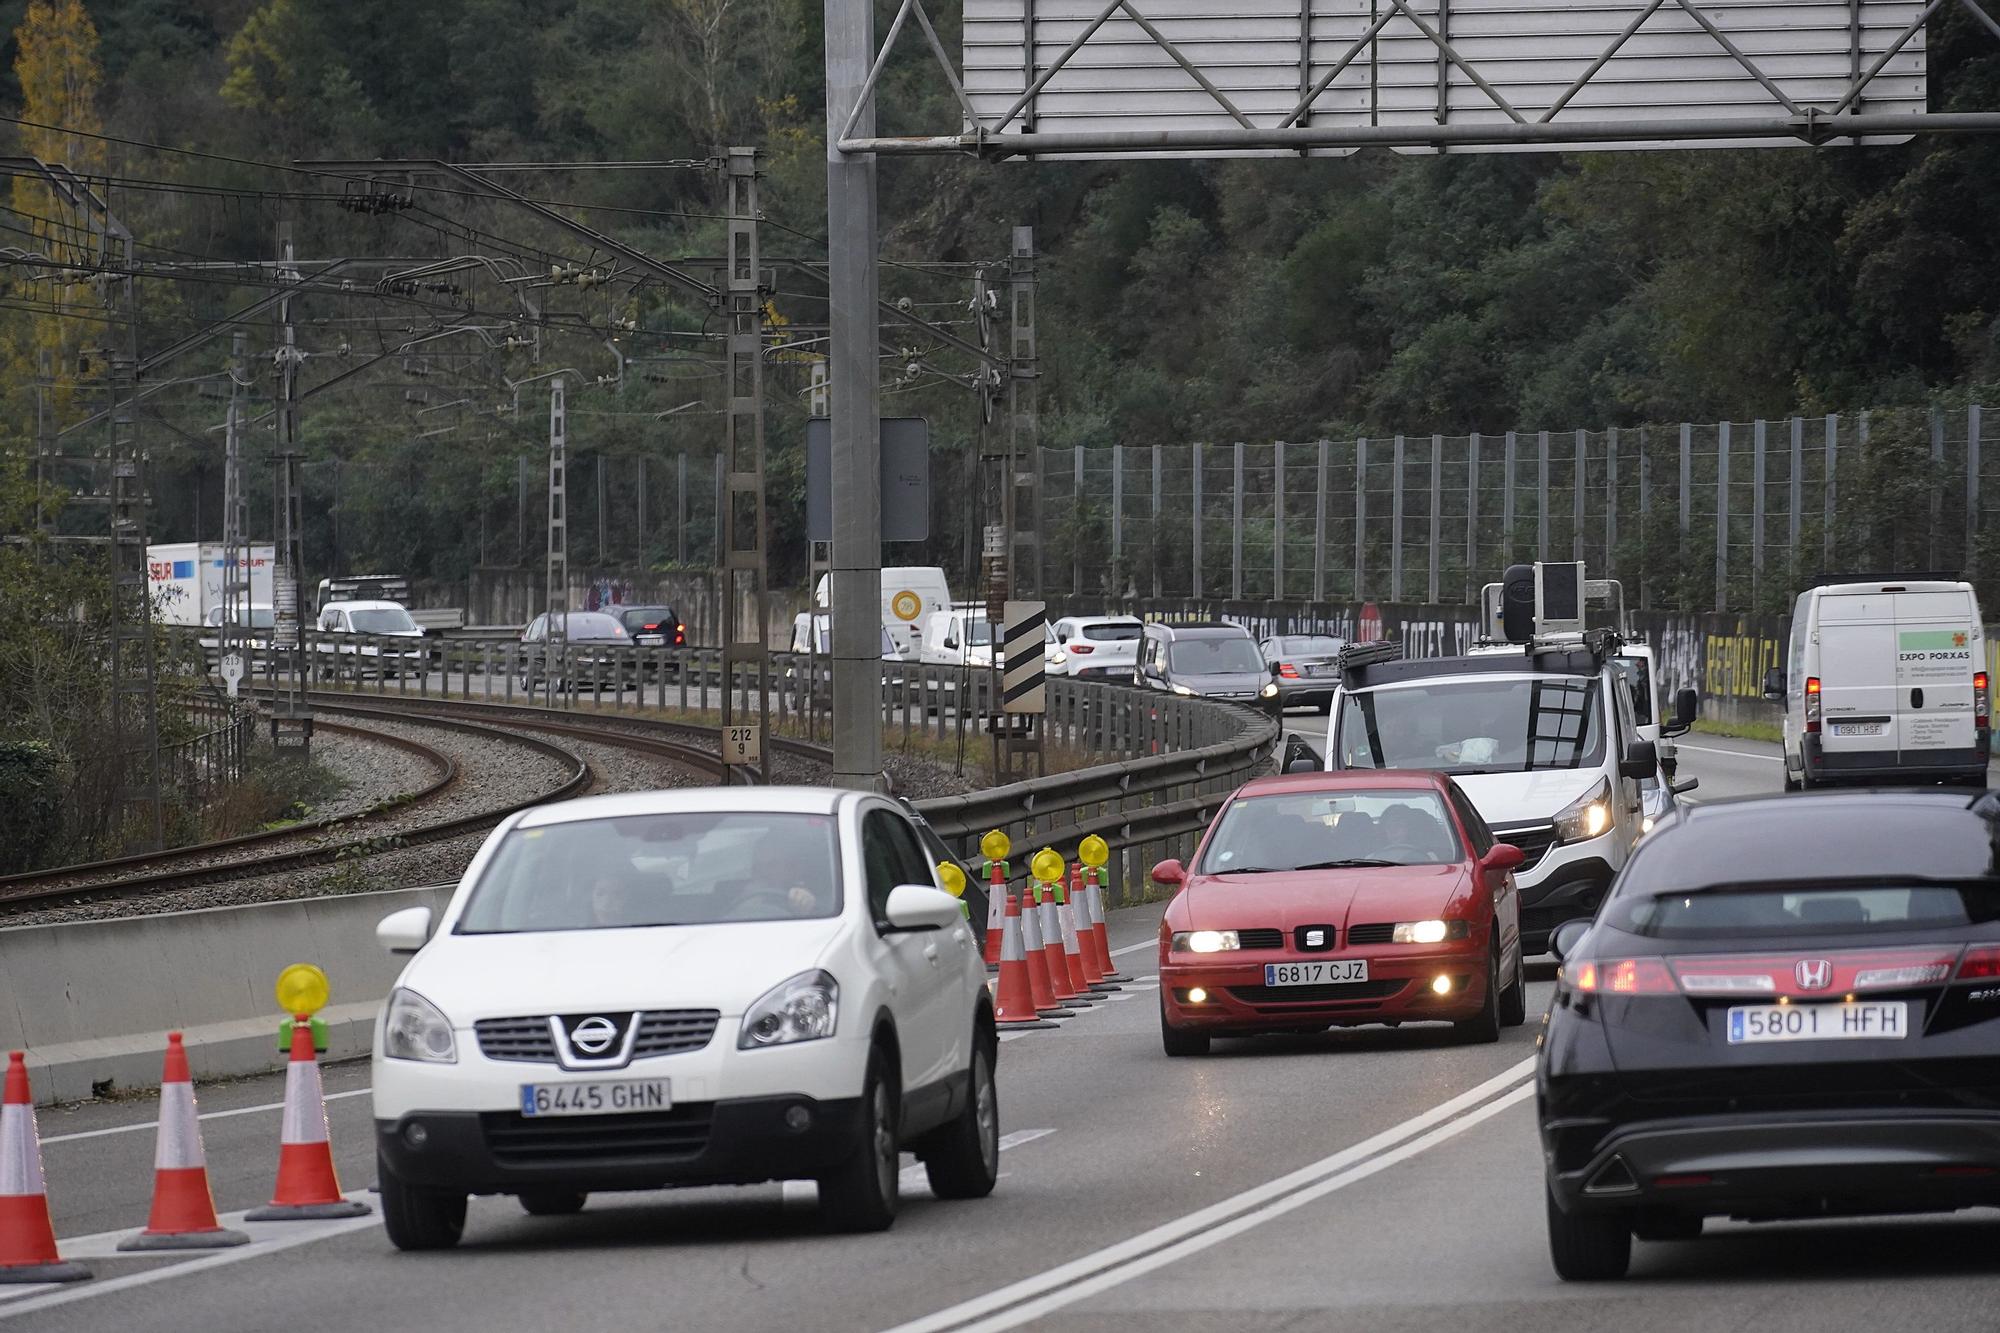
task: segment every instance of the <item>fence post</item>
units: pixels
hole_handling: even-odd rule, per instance
[[[1692,424],[1684,422],[1681,426],[1680,436],[1679,479],[1679,530],[1682,548],[1685,548],[1691,520],[1692,474]]]
[[[1575,450],[1573,485],[1573,523],[1571,560],[1580,561],[1585,559],[1584,536],[1586,521],[1586,430],[1576,429],[1574,442]]]
[[[1794,415],[1790,420],[1791,455],[1788,506],[1788,565],[1796,572],[1798,562],[1801,530],[1803,447],[1803,419]]]
[[[1509,430],[1505,435],[1503,495],[1503,534],[1506,546],[1505,559],[1510,562],[1515,556],[1514,540],[1515,530],[1515,484],[1517,464],[1517,433]]]
[[[1753,428],[1753,500],[1751,589],[1752,593],[1752,610],[1756,609],[1764,564],[1765,528],[1765,498],[1767,423],[1762,419],[1757,419]]]
[[[1390,562],[1390,600],[1396,602],[1402,601],[1403,548],[1404,544],[1404,485],[1405,437],[1399,434],[1393,438],[1392,455],[1391,555]]]
[[[1284,538],[1285,486],[1284,441],[1275,441],[1274,446],[1273,518],[1272,523],[1273,576],[1272,599],[1282,602],[1285,598]]]
[[[1122,526],[1123,488],[1122,445],[1113,445],[1111,451],[1112,484],[1111,489],[1111,567],[1108,591],[1114,600],[1122,596]]]
[[[1718,424],[1717,446],[1718,454],[1715,571],[1716,584],[1715,609],[1719,611],[1728,609],[1727,588],[1729,513],[1729,457],[1731,438],[1731,422],[1724,421]]]
[[[1368,440],[1364,437],[1356,440],[1355,519],[1353,587],[1352,597],[1357,601],[1364,599],[1366,498],[1366,476]]]
[[[1822,567],[1830,570],[1833,566],[1835,533],[1837,441],[1839,414],[1829,413],[1825,420],[1825,465],[1823,481],[1824,529]]]
[[[1325,601],[1325,556],[1330,442],[1321,438],[1317,450],[1317,487],[1314,534],[1313,597],[1316,603]]]
[[[1468,456],[1466,550],[1467,594],[1469,598],[1473,588],[1483,586],[1478,561],[1477,538],[1479,486],[1479,456],[1481,437],[1477,431],[1468,437]]]
[[[1234,444],[1232,510],[1233,518],[1232,545],[1231,598],[1236,601],[1243,601],[1243,550],[1245,447],[1242,441]]]
[[[1434,434],[1432,438],[1432,449],[1430,477],[1427,601],[1434,606],[1440,599],[1441,475],[1442,435]]]
[[[1550,441],[1549,432],[1541,430],[1538,434],[1538,467],[1537,560],[1547,560],[1549,551],[1549,513],[1550,491],[1549,465],[1550,461]]]
[[[1981,476],[1981,405],[1973,404],[1967,408],[1967,445],[1966,474],[1967,478],[1965,566],[1969,573],[1974,567],[1975,545],[1980,524]]]
[[[1929,542],[1928,567],[1933,570],[1939,568],[1939,532],[1942,516],[1942,481],[1944,473],[1944,426],[1942,410],[1934,405],[1930,412],[1932,475],[1930,486]]]
[[[1072,506],[1073,516],[1076,520],[1072,536],[1072,594],[1079,597],[1083,592],[1083,548],[1081,516],[1083,511],[1085,480],[1085,458],[1083,446],[1073,446],[1073,473]]]
[[[1202,446],[1199,442],[1191,446],[1192,501],[1191,506],[1192,530],[1191,597],[1200,599],[1203,592],[1203,527],[1202,522],[1203,498]]]
[[[1152,467],[1151,526],[1151,563],[1152,567],[1151,594],[1156,601],[1163,596],[1162,553],[1162,543],[1160,537],[1160,522],[1162,510],[1163,447],[1156,443],[1151,448]]]
[[[1607,572],[1615,578],[1618,570],[1616,554],[1617,534],[1617,501],[1619,428],[1609,427],[1606,436],[1606,487],[1605,556]]]
[[[1648,558],[1651,476],[1651,470],[1648,427],[1641,425],[1638,461],[1638,496],[1640,527],[1640,605],[1642,609],[1649,608],[1651,583],[1647,576],[1650,571]]]

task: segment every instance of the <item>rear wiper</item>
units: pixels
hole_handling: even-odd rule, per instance
[[[1308,870],[1342,868],[1359,868],[1401,866],[1407,863],[1385,859],[1373,858],[1346,858],[1302,865],[1295,869]]]

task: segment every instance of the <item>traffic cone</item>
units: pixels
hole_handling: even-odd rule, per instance
[[[79,1281],[92,1277],[89,1268],[60,1259],[48,1205],[33,1106],[23,1052],[11,1051],[4,1086],[4,1102],[0,1102],[0,1284]]]
[[[247,1221],[313,1220],[364,1215],[372,1211],[367,1203],[343,1198],[332,1159],[319,1070],[316,1061],[310,1016],[295,1017],[287,1074],[278,1176],[272,1203],[245,1215]]]
[[[1042,1020],[1034,999],[1028,956],[1025,946],[1019,899],[1006,897],[996,1002],[996,1024],[1013,1030],[1055,1027],[1059,1025]]]
[[[1024,900],[1018,904],[1026,963],[1030,980],[1032,1001],[1038,1013],[1045,1017],[1068,1017],[1075,1012],[1059,1007],[1052,984],[1041,928],[1042,919],[1038,903]],[[1024,889],[1023,900],[1028,897]]]
[[[1118,971],[1112,960],[1108,939],[1108,929],[1102,887],[1099,881],[1099,868],[1087,867],[1085,891],[1091,900],[1096,951],[1104,971],[1104,979],[1109,982],[1126,982],[1132,980],[1131,976]]]
[[[1059,885],[1038,881],[1037,887],[1044,951],[1052,992],[1059,1004],[1088,1006],[1093,1000],[1072,984],[1066,955],[1064,951],[1064,934],[1059,903]]]
[[[1086,985],[1094,991],[1114,991],[1120,988],[1105,982],[1105,972],[1096,955],[1093,904],[1084,888],[1081,866],[1071,867],[1069,898],[1076,920],[1076,933],[1083,977]]]
[[[222,1227],[217,1218],[206,1168],[189,1065],[180,1032],[169,1034],[161,1087],[153,1201],[146,1229],[120,1243],[120,1251],[135,1251],[222,1248],[249,1243],[247,1234]]]
[[[1004,922],[1009,913],[1009,893],[1006,883],[1005,861],[989,861],[989,896],[985,945],[985,962],[989,967],[996,966],[1002,961]]]
[[[1058,912],[1062,930],[1064,957],[1070,986],[1080,995],[1087,997],[1092,994],[1089,981],[1084,971],[1076,918],[1076,904],[1072,901],[1065,884],[1057,884]]]

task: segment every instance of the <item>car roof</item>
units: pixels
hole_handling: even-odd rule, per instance
[[[1350,683],[1346,688],[1353,689],[1460,676],[1485,675],[1512,675],[1524,678],[1560,676],[1594,678],[1600,674],[1601,664],[1588,650],[1580,648],[1544,651],[1532,654],[1488,650],[1477,655],[1388,660],[1369,664],[1349,673],[1350,681],[1359,676],[1358,684]]]
[[[1103,614],[1101,615],[1074,615],[1062,617],[1056,623],[1070,623],[1080,625],[1105,624],[1144,624],[1139,617],[1126,614]]]
[[[1620,883],[1620,892],[1655,894],[1727,883],[1854,880],[1858,878],[1980,880],[2000,878],[1995,849],[2000,839],[2000,797],[1939,789],[1859,789],[1714,800],[1679,808],[1643,839]]]
[[[857,794],[842,789],[798,786],[775,786],[747,788],[686,788],[601,795],[548,804],[527,811],[516,827],[545,827],[558,824],[647,815],[714,812],[758,812],[830,815],[838,812],[844,799]]]
[[[1350,770],[1274,775],[1254,779],[1237,790],[1236,797],[1319,791],[1333,792],[1358,789],[1383,790],[1403,790],[1440,789],[1447,785],[1447,777],[1434,771],[1401,769],[1379,770]]]
[[[347,610],[407,610],[403,603],[389,600],[363,599],[338,599],[327,602],[323,608],[337,608]]]
[[[614,607],[603,608],[603,613],[608,614],[620,615],[656,611],[670,611],[674,609],[671,605],[662,603],[657,604],[648,603],[644,604],[621,604]]]
[[[1145,627],[1149,629],[1157,629],[1173,637],[1196,637],[1231,636],[1252,637],[1245,627],[1224,622],[1150,622]]]

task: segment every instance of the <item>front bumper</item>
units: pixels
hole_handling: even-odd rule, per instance
[[[1632,1122],[1608,1130],[1582,1164],[1568,1170],[1562,1144],[1574,1145],[1577,1124],[1544,1124],[1551,1190],[1564,1212],[1645,1209],[1760,1218],[1945,1210],[2000,1203],[2000,1113],[1874,1108],[1833,1112],[1711,1116]]]
[[[846,1160],[860,1147],[863,1110],[860,1098],[822,1101],[798,1095],[677,1104],[667,1112],[626,1115],[524,1118],[517,1112],[416,1112],[376,1122],[378,1152],[385,1166],[405,1183],[423,1188],[485,1194],[537,1189],[592,1191],[652,1189],[678,1185],[751,1184],[774,1180],[817,1178]]]
[[[1571,845],[1557,844],[1546,852],[1530,872],[1515,874],[1519,895],[1524,954],[1532,956],[1546,952],[1548,941],[1557,926],[1568,920],[1594,917],[1615,874],[1604,853],[1612,834]]]
[[[1457,1021],[1477,1013],[1485,1001],[1487,940],[1479,936],[1448,946],[1400,946],[1317,953],[1271,950],[1240,951],[1229,955],[1164,954],[1159,971],[1163,1010],[1172,1026],[1215,1033],[1319,1030],[1331,1025],[1413,1021]],[[1265,964],[1326,962],[1366,957],[1369,981],[1303,987],[1265,987]],[[1441,996],[1431,986],[1439,975],[1452,978],[1452,991]],[[1197,1004],[1188,995],[1198,987],[1209,997]]]

